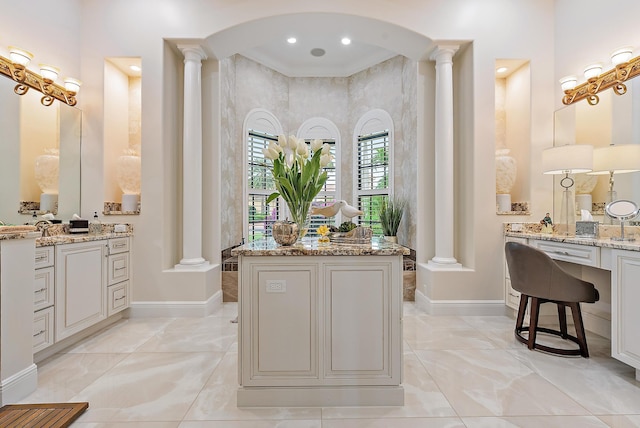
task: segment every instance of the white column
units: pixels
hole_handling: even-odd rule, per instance
[[[461,266],[454,257],[454,202],[453,115],[453,82],[452,69],[453,57],[460,46],[454,45],[442,45],[435,48],[430,58],[436,61],[435,139],[435,256],[428,263],[437,267],[449,268]]]
[[[184,55],[184,111],[183,134],[183,252],[180,264],[176,268],[188,268],[209,263],[201,256],[202,250],[202,107],[201,74],[202,60],[207,58],[206,53],[199,45],[177,45]]]

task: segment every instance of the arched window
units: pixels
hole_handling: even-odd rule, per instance
[[[250,111],[245,119],[243,127],[243,134],[245,143],[245,159],[247,159],[244,178],[243,193],[247,199],[244,208],[243,236],[249,241],[261,239],[271,235],[271,226],[280,216],[281,205],[277,199],[267,204],[266,200],[270,194],[276,191],[272,176],[262,151],[262,149],[267,147],[270,141],[277,141],[277,136],[283,133],[282,126],[274,115],[263,109],[255,109]]]
[[[379,204],[392,194],[393,184],[393,122],[390,115],[386,111],[379,109],[375,109],[368,112],[359,119],[354,130],[354,194],[357,200],[357,207],[365,213],[357,219],[360,225],[371,227],[375,234],[382,234],[378,213]]]
[[[340,165],[340,134],[336,125],[331,121],[325,118],[319,117],[315,117],[307,120],[301,125],[296,136],[303,139],[308,143],[315,139],[319,139],[330,146],[331,153],[335,159],[324,168],[328,175],[327,181],[322,189],[314,200],[313,206],[322,207],[331,204],[340,199],[340,173],[336,165]],[[332,218],[326,218],[322,216],[312,216],[310,225],[308,235],[315,235],[318,227],[322,224],[335,224],[340,220],[340,216],[338,215]]]

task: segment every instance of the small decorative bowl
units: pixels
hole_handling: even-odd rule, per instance
[[[287,221],[278,221],[273,224],[272,231],[272,235],[275,241],[279,244],[284,246],[288,246],[293,244],[297,241],[299,233],[299,229],[297,224],[293,222]]]

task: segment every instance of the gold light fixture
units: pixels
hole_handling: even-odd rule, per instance
[[[633,47],[624,47],[618,49],[611,54],[611,60],[614,68],[602,73],[602,63],[595,63],[585,68],[584,73],[587,82],[577,85],[577,76],[567,76],[559,80],[565,95],[562,100],[563,104],[568,105],[584,99],[591,105],[596,105],[599,101],[598,93],[607,89],[612,88],[617,95],[622,95],[626,93],[627,88],[624,82],[636,76],[640,75],[640,56],[631,59],[633,52]]]
[[[76,96],[79,90],[81,83],[79,80],[68,78],[64,80],[64,87],[56,83],[59,73],[59,69],[50,65],[40,64],[40,74],[30,70],[27,67],[33,58],[33,54],[22,49],[11,46],[9,49],[9,59],[0,55],[0,73],[17,82],[13,92],[19,95],[24,95],[31,88],[36,90],[42,93],[41,103],[46,106],[51,105],[56,99],[73,107],[77,103]]]

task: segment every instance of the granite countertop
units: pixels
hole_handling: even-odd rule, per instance
[[[514,237],[518,237],[541,240],[589,246],[635,251],[640,251],[640,240],[626,241],[615,240],[610,237],[594,238],[567,236],[559,234],[551,234],[522,231],[524,232],[505,231],[505,236]]]
[[[53,245],[86,242],[116,238],[133,236],[133,232],[118,232],[120,233],[111,232],[109,233],[103,233],[94,235],[90,235],[86,233],[74,234],[61,234],[52,236],[40,237],[36,238],[36,247],[52,246]],[[38,231],[38,236],[41,234]]]
[[[231,251],[233,256],[371,256],[407,255],[411,253],[408,248],[382,240],[378,238],[373,238],[371,244],[349,244],[337,243],[319,244],[316,238],[304,238],[302,242],[298,242],[290,246],[282,246],[276,243],[272,238],[256,241],[235,248]]]
[[[38,231],[14,231],[16,232],[6,230],[0,233],[0,240],[28,239],[32,239],[37,238],[42,234]]]

